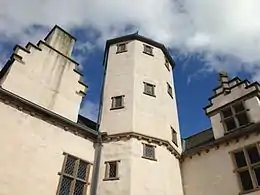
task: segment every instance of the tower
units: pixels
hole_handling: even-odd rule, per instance
[[[102,146],[97,194],[118,195],[138,194],[142,195],[163,194],[167,195],[174,194],[183,195],[182,189],[181,176],[179,165],[179,158],[181,151],[181,144],[172,70],[174,66],[174,62],[164,45],[139,35],[137,33],[109,40],[106,44],[104,64],[105,71],[100,119],[100,130],[102,137]]]

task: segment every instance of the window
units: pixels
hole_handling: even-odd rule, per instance
[[[233,157],[235,165],[235,171],[238,177],[241,189],[242,192],[246,192],[253,191],[260,188],[260,150],[259,143],[250,146],[248,146],[240,150],[233,153]]]
[[[171,127],[172,135],[172,142],[177,146],[178,146],[177,139],[177,132],[173,129],[175,128]]]
[[[141,157],[152,160],[156,160],[155,157],[155,146],[147,144],[143,144],[143,156]]]
[[[87,162],[76,157],[72,156],[68,154],[65,154],[65,157],[61,173],[59,173],[60,177],[60,180],[58,190],[58,195],[85,195],[88,183],[88,179],[90,167],[90,163]]]
[[[167,85],[167,89],[168,93],[171,97],[171,99],[172,97],[173,99],[172,88],[168,82]]]
[[[170,71],[170,64],[167,58],[165,56],[165,65],[168,71]]]
[[[107,161],[106,163],[105,161],[106,168],[105,172],[105,176],[104,180],[117,180],[119,179],[118,172],[118,163],[121,161]]]
[[[111,109],[117,109],[124,108],[124,96],[122,95],[120,96],[118,96],[112,97],[112,102]]]
[[[222,116],[222,119],[225,129],[227,132],[235,129],[241,126],[245,125],[249,123],[249,120],[247,115],[247,111],[244,106],[243,102],[240,102],[226,108],[221,112]]]
[[[119,43],[121,44],[117,44],[117,52],[115,53],[120,53],[128,51],[127,50],[127,46],[126,45],[128,44],[124,43]]]
[[[152,47],[148,45],[144,45],[144,49],[143,53],[150,55],[154,56],[153,55],[153,48]]]
[[[150,95],[155,97],[155,92],[154,87],[155,89],[155,85],[144,82],[144,94]]]

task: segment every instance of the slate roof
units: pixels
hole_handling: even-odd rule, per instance
[[[97,129],[96,127],[97,123],[81,115],[78,115],[78,119],[77,123],[89,128],[93,130],[94,131],[98,130]]]

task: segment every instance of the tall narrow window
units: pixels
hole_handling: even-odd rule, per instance
[[[177,132],[173,129],[175,128],[171,127],[172,135],[172,142],[177,146],[178,146],[177,139]]]
[[[243,126],[249,123],[249,120],[247,115],[247,111],[244,106],[243,102],[239,102],[226,108],[221,111],[223,122],[225,129],[227,132],[235,129],[241,126]]]
[[[260,185],[260,150],[259,143],[258,143],[246,147],[240,150],[233,153],[234,160],[235,166],[235,171],[238,177],[242,193],[247,193],[245,192],[253,191],[259,189]]]
[[[165,65],[168,71],[170,71],[170,64],[167,58],[165,56]]]
[[[58,195],[85,195],[86,193],[88,182],[88,177],[91,164],[83,160],[68,154],[65,154],[65,157],[61,173],[59,173],[60,177],[60,180],[58,190]]]
[[[117,45],[117,52],[115,53],[120,53],[128,51],[127,50],[127,44],[125,43],[120,43],[118,44]]]
[[[168,94],[172,97],[170,98],[173,98],[173,95],[172,88],[168,82],[167,85],[167,90]]]
[[[144,142],[143,147],[143,156],[141,157],[152,160],[156,160],[155,155],[155,146],[149,144],[145,144]]]
[[[150,95],[151,96],[155,96],[155,85],[144,82],[144,94]]]
[[[118,96],[112,97],[112,102],[111,109],[117,109],[124,108],[124,96],[122,95],[120,96]]]
[[[116,161],[109,161],[105,162],[106,169],[105,170],[105,176],[104,180],[117,180],[119,179],[118,170],[118,165],[120,161],[118,160]]]
[[[144,44],[144,48],[143,53],[150,55],[154,56],[153,55],[153,48],[151,46],[147,45]]]

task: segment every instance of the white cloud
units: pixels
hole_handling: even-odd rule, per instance
[[[250,73],[255,78],[260,80],[259,72],[260,68],[260,24],[259,20],[260,16],[260,0],[254,0],[159,0],[141,0],[137,1],[121,0],[97,0],[93,1],[89,0],[63,0],[62,2],[57,0],[22,0],[18,1],[6,0],[1,0],[0,5],[0,37],[11,40],[15,38],[22,42],[42,35],[46,28],[42,28],[35,33],[28,33],[28,29],[31,29],[35,25],[51,28],[55,23],[67,29],[79,28],[86,30],[85,33],[89,32],[87,29],[91,28],[101,35],[98,39],[93,41],[93,44],[100,46],[104,44],[105,39],[125,33],[126,29],[130,26],[134,28],[128,31],[131,32],[138,28],[140,33],[162,42],[172,48],[189,55],[196,53],[202,56],[206,70],[213,70],[226,69],[233,72],[243,69]]]
[[[90,119],[91,120],[96,122],[98,117],[99,105],[99,104],[91,102],[92,101],[86,100],[84,101],[83,102],[80,110],[80,114]]]

